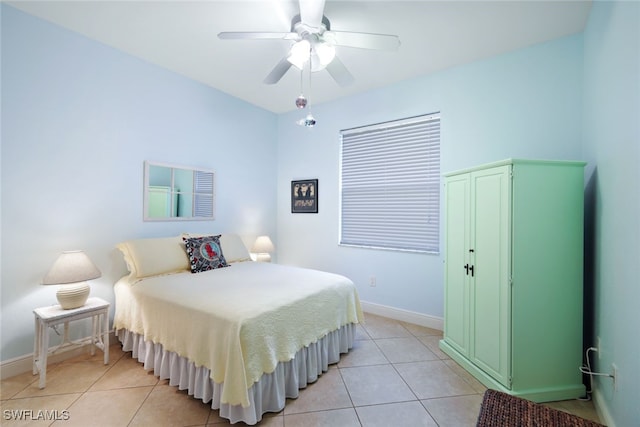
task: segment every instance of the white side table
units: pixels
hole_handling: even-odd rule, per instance
[[[104,364],[108,364],[109,358],[109,302],[97,297],[88,298],[85,305],[78,308],[65,310],[59,305],[46,306],[34,309],[35,319],[35,332],[33,362],[33,375],[40,374],[39,383],[39,388],[44,389],[46,382],[47,358],[49,354],[71,345],[78,345],[87,342],[82,340],[74,342],[69,340],[69,322],[92,317],[92,334],[90,338],[91,348],[91,355],[95,355],[95,347],[101,348],[104,355]],[[49,327],[55,327],[64,322],[64,329],[63,342],[53,350],[49,350]]]

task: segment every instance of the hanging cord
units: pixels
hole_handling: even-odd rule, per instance
[[[592,389],[593,385],[593,376],[603,376],[613,378],[615,379],[614,375],[606,373],[592,372],[590,364],[589,353],[595,351],[597,353],[598,349],[594,347],[590,347],[585,351],[586,366],[584,365],[579,368],[581,373],[589,375],[589,385],[586,391],[587,396],[577,400],[583,400],[587,401],[591,400]]]
[[[305,127],[313,127],[316,125],[316,121],[312,114],[311,107],[311,101],[310,103],[311,95],[311,89],[312,69],[313,53],[313,49],[310,45],[309,64],[309,83],[307,101],[308,113],[303,122]]]
[[[316,122],[311,112],[311,104],[309,100],[311,92],[311,84],[312,62],[312,49],[310,46],[309,63],[309,83],[308,98],[301,94],[296,100],[296,106],[300,109],[308,107],[308,112],[306,116],[296,122],[299,125],[307,127],[311,127],[315,126]],[[301,92],[303,87],[304,63],[301,71],[301,75],[300,79],[301,83]]]
[[[311,95],[311,85],[312,69],[313,53],[313,49],[311,44],[310,42],[309,55],[309,70],[308,72],[309,76],[309,80],[308,95],[307,100],[309,108],[309,113],[311,113],[311,101],[310,103]]]

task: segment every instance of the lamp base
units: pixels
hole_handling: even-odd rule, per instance
[[[257,253],[256,256],[256,261],[261,262],[271,262],[271,255],[268,253]]]
[[[81,307],[85,304],[90,292],[90,286],[86,281],[78,283],[60,286],[60,287],[56,294],[59,303],[63,309],[67,310]]]

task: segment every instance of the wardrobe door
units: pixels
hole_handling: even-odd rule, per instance
[[[471,241],[469,247],[469,263],[473,268],[470,278],[470,305],[471,326],[470,337],[471,361],[506,387],[510,387],[511,359],[511,296],[510,279],[511,197],[511,166],[501,166],[471,173]]]
[[[469,330],[470,326],[469,311],[469,300],[468,263],[467,259],[470,225],[469,219],[470,197],[470,174],[465,174],[447,178],[445,185],[445,251],[445,328],[444,335],[446,341],[462,355],[469,358]]]

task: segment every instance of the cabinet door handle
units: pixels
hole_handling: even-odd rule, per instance
[[[474,266],[472,265],[468,267],[470,268],[469,269],[471,273],[471,276],[474,277]]]
[[[469,273],[469,265],[467,264],[465,264],[464,268],[466,271],[466,275],[470,274]]]

